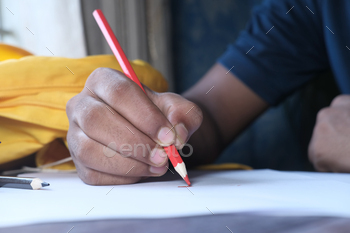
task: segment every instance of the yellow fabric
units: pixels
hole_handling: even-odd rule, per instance
[[[233,163],[225,163],[223,164],[214,164],[204,165],[196,167],[196,169],[201,170],[251,170],[253,169],[249,166],[241,164]]]
[[[92,71],[99,67],[106,67],[121,70],[120,66],[113,55],[107,55],[91,56],[79,59],[74,59],[55,57],[26,56],[19,59],[10,59],[25,55],[25,53],[14,56],[7,52],[8,60],[0,62],[0,164],[24,157],[42,149],[44,149],[37,154],[43,157],[50,156],[44,150],[48,150],[49,144],[58,138],[65,139],[68,128],[68,120],[65,111],[65,107],[68,100],[80,92],[84,87],[85,81]],[[156,91],[162,92],[167,90],[167,83],[160,73],[145,62],[138,60],[134,60],[131,64],[141,82]],[[45,159],[37,159],[38,165]],[[3,54],[3,47],[0,46],[0,54]]]
[[[0,61],[2,61],[10,59],[16,59],[20,58],[24,56],[32,55],[32,54],[25,50],[12,46],[5,44],[0,43]]]

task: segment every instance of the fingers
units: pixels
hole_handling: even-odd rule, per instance
[[[200,125],[202,121],[202,112],[196,105],[180,96],[175,94],[167,93],[161,94],[155,93],[145,87],[146,94],[132,81],[123,74],[112,69],[100,68],[93,72],[89,77],[83,91],[68,102],[66,109],[70,124],[67,136],[70,151],[79,173],[83,181],[89,184],[109,184],[132,183],[142,178],[152,176],[159,176],[166,173],[168,165],[168,160],[163,148],[157,145],[167,146],[176,142],[176,146],[182,146]]]
[[[316,170],[321,172],[325,172],[329,171],[328,165],[322,157],[323,157],[319,150],[317,143],[316,133],[318,133],[314,131],[313,135],[308,148],[308,157],[310,161],[313,165]]]
[[[175,144],[177,148],[181,149],[188,140],[193,133],[199,128],[203,120],[203,115],[201,109],[195,104],[179,95],[171,93],[155,93],[150,90],[146,87],[144,87],[150,99],[154,102],[167,118],[172,125],[173,125],[176,132],[176,140]]]
[[[346,96],[338,96],[333,102],[331,107],[323,108],[317,115],[317,119],[309,146],[309,158],[317,170],[321,171],[342,172],[350,172],[350,158],[349,154],[350,150],[349,138],[350,132],[349,128],[350,122],[349,116],[350,110],[350,106],[346,108],[348,99]]]
[[[105,146],[108,146],[111,142],[115,142],[115,151],[121,154],[125,155],[124,151],[128,154],[132,154],[132,158],[144,163],[157,167],[162,166],[167,162],[167,157],[163,149],[160,147],[146,135],[117,113],[106,105],[105,103],[97,101],[93,98],[89,96],[81,99],[76,105],[75,115],[72,120],[88,137]],[[73,131],[77,131],[75,128]]]
[[[100,172],[90,168],[83,166],[79,161],[75,160],[74,162],[78,173],[78,175],[84,183],[91,185],[107,185],[124,184],[128,184],[135,183],[141,180],[143,178],[141,177],[137,177],[117,176]]]
[[[70,130],[68,131],[67,138],[69,144],[69,148],[74,161],[87,168],[111,175],[115,176],[138,177],[160,176],[166,173],[168,164],[166,163],[159,167],[154,167],[135,159],[131,154],[124,156],[117,152],[111,148],[105,146],[87,136],[78,126],[73,123],[70,126]]]
[[[83,91],[91,96],[95,95],[102,100],[116,112],[126,119],[136,128],[148,136],[155,142],[162,146],[168,146],[174,143],[175,139],[175,131],[172,125],[154,103],[150,99],[145,96],[145,94],[140,87],[122,73],[118,71],[106,68],[99,68],[92,73],[86,82],[86,86],[90,89]]]
[[[343,107],[350,108],[350,95],[340,95],[333,99],[333,100],[331,104],[332,107]]]

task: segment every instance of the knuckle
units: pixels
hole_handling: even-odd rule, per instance
[[[169,96],[173,98],[168,98],[168,101],[164,104],[169,107],[165,110],[165,113],[170,121],[174,124],[185,121],[186,122],[187,122],[189,127],[191,127],[190,130],[197,130],[202,123],[203,119],[203,113],[200,107],[196,104],[176,94],[166,93],[163,94]]]
[[[68,119],[70,119],[74,117],[74,110],[76,103],[77,102],[79,97],[78,98],[79,94],[75,96],[68,100],[66,104],[66,112]]]
[[[121,72],[110,68],[101,67],[94,70],[90,75],[86,82],[86,85],[93,87],[98,85],[98,89],[99,87],[106,95],[107,96],[117,96],[116,100],[121,97],[128,94],[129,92],[133,93],[135,86],[139,88],[133,81],[128,78]]]
[[[93,145],[89,140],[84,134],[83,132],[76,132],[68,131],[67,137],[68,147],[70,151],[72,157],[79,161],[80,163],[85,164],[86,164],[88,155],[93,151],[94,151]]]
[[[195,104],[194,103],[194,107],[192,111],[194,112],[193,117],[194,124],[199,127],[201,124],[203,120],[203,114],[201,109]]]
[[[350,95],[338,95],[338,96],[334,98],[331,104],[331,106],[339,106],[347,104],[350,104]]]
[[[109,73],[111,69],[110,68],[102,67],[98,67],[100,68],[96,68],[89,76],[86,82],[86,85],[92,85],[94,84],[99,80],[105,76]]]
[[[74,135],[75,133],[71,126],[70,126],[68,130],[66,138],[67,138],[67,142],[69,151],[72,157],[74,157],[75,153],[75,152],[77,148],[76,148],[78,145],[75,135]]]
[[[73,153],[75,158],[82,164],[86,164],[90,161],[88,161],[89,156],[94,150],[94,148],[92,148],[92,143],[89,143],[87,138],[86,137],[82,137],[77,135],[77,138],[79,138],[77,141],[78,145],[74,147],[74,151]]]
[[[160,127],[166,124],[166,120],[167,121],[165,117],[160,110],[152,105],[144,105],[142,110],[148,114],[144,114],[140,120],[142,120],[146,122],[153,122],[151,123]],[[158,127],[154,127],[155,131]]]
[[[83,182],[89,185],[99,185],[100,183],[100,177],[101,173],[88,169],[82,169],[84,170],[80,170],[79,176]]]
[[[327,135],[330,131],[332,127],[331,126],[328,121],[324,120],[321,120],[317,122],[315,126],[314,133],[316,136],[323,135],[323,136]]]
[[[72,119],[75,121],[77,121],[81,115],[81,111],[87,106],[86,102],[86,98],[80,98],[75,101],[74,105],[72,105],[70,106],[71,110],[70,110],[72,113]]]
[[[97,120],[95,119],[100,119],[100,115],[104,112],[101,108],[101,104],[98,102],[94,102],[92,101],[88,103],[84,100],[81,100],[78,104],[76,112],[76,116],[75,119],[81,129],[85,132],[91,132],[95,129],[95,125],[97,125],[93,123]]]
[[[111,92],[107,94],[114,95],[116,95],[117,99],[121,98],[121,102],[122,101],[124,96],[126,96],[130,93],[135,93],[135,85],[136,85],[133,81],[126,77],[122,75],[117,75],[117,78],[114,79],[112,84],[110,85],[112,86],[105,90]]]
[[[332,113],[332,109],[329,107],[325,107],[327,108],[322,108],[317,114],[317,121],[321,121],[329,118],[329,117]]]

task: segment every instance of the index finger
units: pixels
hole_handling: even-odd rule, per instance
[[[94,71],[87,80],[86,85],[89,89],[83,91],[91,92],[107,104],[138,129],[157,143],[162,146],[168,146],[174,143],[175,139],[175,132],[174,128],[157,106],[152,102],[139,86],[120,72],[109,68],[99,68]]]

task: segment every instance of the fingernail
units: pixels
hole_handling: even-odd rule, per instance
[[[165,173],[167,168],[165,167],[167,166],[159,167],[155,167],[151,166],[150,168],[150,172],[156,174],[163,174]]]
[[[162,127],[158,134],[158,138],[160,141],[162,143],[166,145],[171,145],[174,141],[175,134],[174,134],[173,130],[167,127],[163,127],[163,129]]]
[[[182,149],[186,142],[186,140],[188,136],[188,131],[184,125],[184,124],[181,123],[175,126],[176,136],[177,134],[176,138],[175,145],[178,149]]]
[[[156,148],[152,150],[150,157],[151,162],[157,165],[162,165],[167,159],[166,153],[165,153],[164,149],[160,148]]]

